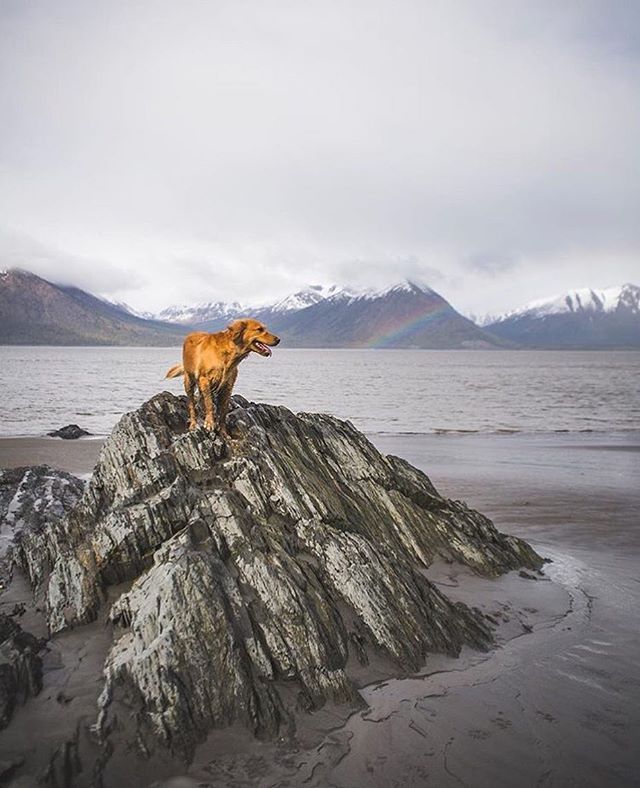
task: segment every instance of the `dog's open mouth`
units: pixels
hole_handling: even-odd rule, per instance
[[[262,355],[268,357],[272,356],[272,352],[269,346],[255,339],[253,343],[253,349]]]

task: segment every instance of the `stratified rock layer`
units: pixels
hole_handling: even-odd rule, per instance
[[[426,476],[399,458],[382,456],[352,425],[326,415],[293,414],[285,408],[253,404],[236,397],[228,422],[232,438],[227,446],[203,429],[187,433],[186,401],[163,392],[121,419],[103,448],[92,479],[81,500],[68,517],[52,525],[44,551],[40,542],[21,542],[21,562],[45,602],[51,634],[88,623],[108,608],[115,638],[106,662],[97,731],[106,739],[124,729],[141,751],[148,753],[158,746],[187,757],[211,729],[240,722],[259,735],[273,736],[291,716],[291,688],[298,708],[311,711],[329,700],[352,703],[358,700],[349,667],[376,652],[402,671],[418,670],[431,650],[456,654],[464,643],[484,649],[492,638],[484,621],[467,607],[453,603],[425,578],[424,571],[436,556],[463,563],[489,577],[517,567],[538,567],[542,559],[523,541],[499,533],[488,519],[460,503],[441,498]]]
[[[65,546],[68,541],[64,523],[67,513],[77,505],[84,491],[84,482],[71,474],[43,465],[0,470],[0,588],[6,587],[10,583],[12,566],[15,561],[29,576],[33,586],[38,587],[48,566],[55,560],[60,542]]]

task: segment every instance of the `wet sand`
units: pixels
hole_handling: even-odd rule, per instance
[[[522,535],[553,562],[544,569],[552,583],[509,577],[494,582],[458,576],[459,589],[448,586],[445,591],[469,603],[497,597],[519,616],[534,608],[542,618],[530,631],[511,638],[486,659],[467,654],[426,679],[403,679],[362,691],[372,710],[352,717],[344,732],[350,735],[348,753],[327,773],[327,783],[336,786],[359,785],[575,786],[640,785],[640,754],[636,745],[640,734],[640,585],[636,577],[640,553],[640,436],[630,434],[615,436],[472,436],[466,437],[410,436],[374,439],[382,451],[401,455],[428,472],[439,490],[489,514],[502,530]],[[548,595],[551,584],[560,596]]]
[[[104,437],[93,437],[74,440],[64,440],[59,438],[37,437],[16,437],[14,438],[0,438],[0,468],[6,468],[45,464],[78,475],[85,475],[91,472],[95,464],[101,447],[104,442]]]
[[[498,647],[485,654],[465,649],[457,660],[434,654],[421,675],[364,683],[361,692],[367,708],[355,710],[329,706],[314,715],[304,715],[294,741],[256,742],[245,731],[214,732],[198,751],[191,767],[179,776],[153,784],[177,788],[204,784],[218,786],[451,786],[636,786],[640,784],[640,665],[640,585],[637,578],[640,555],[640,436],[631,433],[618,435],[569,435],[371,436],[381,450],[402,456],[427,472],[440,491],[488,514],[500,529],[528,538],[540,553],[552,559],[537,580],[514,573],[496,580],[481,579],[456,565],[437,564],[426,573],[450,596],[480,608],[495,620]],[[31,448],[0,440],[0,464],[30,464],[43,441],[59,448],[63,461],[80,473],[90,472],[99,441],[66,442],[32,438]]]
[[[428,574],[448,595],[489,612],[496,622],[498,647],[485,655],[466,649],[458,659],[430,656],[423,675],[376,682],[361,688],[367,709],[355,711],[343,725],[339,710],[316,715],[317,731],[307,731],[295,747],[254,744],[219,753],[214,762],[199,752],[188,777],[167,781],[164,786],[224,785],[297,786],[467,786],[474,788],[537,786],[637,786],[640,782],[640,753],[636,745],[640,734],[640,585],[636,577],[640,551],[639,436],[515,436],[372,436],[379,449],[405,457],[428,472],[439,490],[489,514],[501,529],[528,538],[541,553],[552,560],[538,580],[523,578],[516,572],[497,580],[483,580],[456,566],[433,566]],[[333,730],[322,735],[322,728],[333,713]]]

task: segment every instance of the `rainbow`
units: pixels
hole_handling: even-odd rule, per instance
[[[411,344],[410,337],[414,334],[437,325],[452,311],[449,304],[445,302],[436,302],[428,304],[420,303],[407,310],[404,315],[392,321],[385,322],[380,331],[369,338],[363,346],[369,348],[378,348],[393,347],[404,344],[402,340],[407,339],[407,347]]]

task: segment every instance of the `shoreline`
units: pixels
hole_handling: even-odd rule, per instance
[[[473,464],[479,470],[484,464],[479,457],[487,451],[501,462],[517,463],[526,459],[525,451],[554,450],[607,453],[625,453],[631,455],[640,454],[640,430],[613,430],[600,432],[590,431],[568,432],[562,431],[544,432],[489,432],[367,433],[367,437],[383,453],[398,454],[414,464],[423,466],[429,476],[433,475],[437,487],[439,476],[454,482],[461,476],[466,490],[467,472]],[[0,437],[0,469],[46,464],[58,469],[83,476],[91,475],[101,448],[108,436],[104,435],[92,435],[73,440],[64,440],[58,437],[18,435]],[[455,466],[459,464],[467,470],[461,474]]]
[[[91,475],[101,448],[106,438],[93,436],[70,441],[54,437],[24,437],[0,438],[0,469],[4,469],[37,465],[46,465],[81,476]]]

